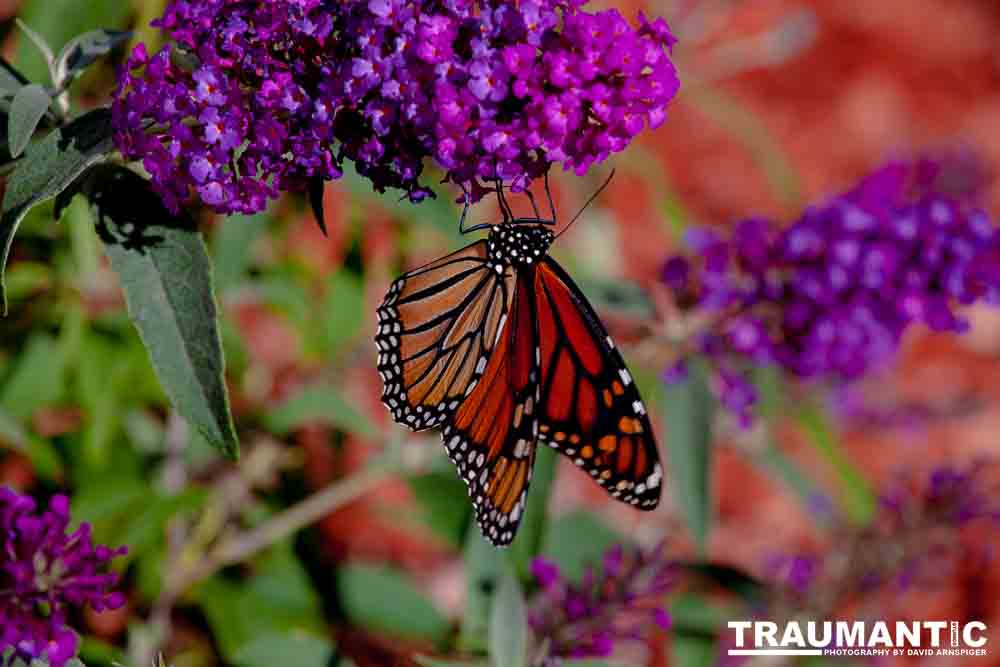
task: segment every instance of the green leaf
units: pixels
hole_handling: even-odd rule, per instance
[[[23,86],[27,86],[30,82],[26,77],[4,58],[0,57],[0,91],[13,94]]]
[[[7,182],[0,218],[0,305],[4,314],[8,311],[3,282],[3,274],[17,227],[30,208],[57,195],[72,184],[87,168],[104,159],[113,150],[110,111],[106,109],[97,109],[78,118],[66,126],[50,133],[45,139],[30,147]]]
[[[114,437],[120,430],[122,413],[134,388],[130,386],[131,356],[121,354],[121,343],[89,332],[83,342],[81,355],[78,361],[77,384],[77,401],[85,409],[86,417],[82,445],[83,458],[91,465],[102,467],[112,455],[111,447]]]
[[[812,402],[805,401],[795,415],[809,436],[809,440],[813,446],[835,471],[840,478],[842,486],[842,505],[849,519],[859,525],[866,525],[874,515],[877,505],[876,496],[865,478],[844,453],[839,438],[821,408]]]
[[[269,219],[268,214],[259,214],[251,216],[229,216],[217,222],[213,238],[213,250],[216,284],[219,293],[224,295],[225,291],[236,286],[245,276],[251,260],[251,247],[266,229]]]
[[[720,588],[735,593],[751,604],[761,602],[766,590],[765,585],[749,573],[738,568],[719,563],[703,562],[685,562],[681,564],[686,576],[693,584],[700,583],[708,590],[715,590]]]
[[[488,646],[489,620],[495,591],[506,567],[506,555],[491,545],[482,537],[479,528],[472,520],[467,533],[464,555],[466,578],[466,606],[459,638],[460,648],[470,651],[485,652]]]
[[[329,640],[301,633],[291,634],[269,633],[254,639],[236,652],[234,659],[236,663],[250,667],[270,667],[281,664],[309,667],[326,667],[333,654],[333,645]]]
[[[28,434],[18,421],[5,412],[0,411],[0,444],[9,446],[13,450],[28,458],[35,473],[47,481],[61,481],[64,473],[63,464],[56,449],[49,440],[34,437]]]
[[[367,418],[346,402],[338,389],[325,385],[316,385],[306,388],[269,412],[263,418],[268,429],[278,435],[286,435],[293,430],[312,423],[327,423],[348,432],[371,436],[377,433],[376,429]]]
[[[26,0],[20,4],[18,13],[21,18],[57,49],[81,33],[96,29],[127,26],[136,9],[131,3],[120,0]],[[43,56],[26,40],[19,40],[15,62],[23,73],[31,80],[41,80],[48,70]]]
[[[552,484],[555,476],[557,454],[548,447],[538,448],[532,475],[525,515],[519,528],[518,533],[510,547],[510,556],[519,576],[523,578],[530,576],[531,561],[539,552],[547,525],[548,507]]]
[[[123,45],[131,39],[133,33],[126,31],[100,29],[89,31],[70,40],[64,47],[55,61],[55,86],[59,89],[63,89],[76,77],[92,64],[118,46]]]
[[[361,330],[364,311],[364,300],[363,285],[357,276],[342,269],[332,276],[329,282],[324,308],[325,317],[322,323],[323,339],[323,353],[341,353],[346,344],[356,339]]]
[[[312,211],[317,224],[324,236],[328,236],[325,220],[323,201],[325,186],[325,180],[320,176],[315,176],[308,182],[308,195]]]
[[[489,643],[491,663],[496,667],[528,667],[528,632],[526,606],[522,589],[513,571],[509,567],[502,577],[491,608],[489,628]]]
[[[459,546],[472,515],[472,509],[464,483],[451,471],[445,472],[433,472],[409,477],[407,481],[416,500],[422,508],[427,523],[437,534],[455,546]]]
[[[30,84],[19,89],[13,99],[8,119],[8,138],[10,155],[14,158],[19,157],[28,145],[37,128],[39,123],[48,110],[52,101],[45,88],[37,84]]]
[[[338,574],[338,592],[347,617],[354,623],[362,627],[400,637],[439,640],[447,636],[451,626],[441,612],[411,584],[401,572],[387,568],[358,564],[342,567]]]
[[[120,542],[129,546],[129,557],[136,557],[149,550],[157,550],[165,532],[167,522],[176,515],[197,512],[205,503],[209,494],[205,489],[191,488],[177,495],[159,495],[147,493],[140,510],[129,517],[129,521],[119,540]]]
[[[672,642],[672,655],[671,664],[683,665],[687,667],[711,667],[716,664],[717,649],[713,640],[709,638],[699,637],[679,636],[675,635]]]
[[[487,663],[480,661],[465,661],[443,660],[420,655],[416,655],[412,657],[416,663],[422,667],[486,667]]]
[[[260,573],[243,581],[233,581],[231,577],[215,576],[198,587],[196,594],[211,627],[215,641],[227,663],[239,662],[238,657],[261,636],[278,635],[289,638],[322,636],[326,626],[323,620],[319,600],[300,561],[294,555],[291,540],[283,540],[273,546],[265,556],[255,563],[253,569]],[[286,660],[287,664],[294,665],[298,662]]]
[[[544,538],[542,552],[545,557],[557,564],[564,575],[571,580],[579,581],[582,577],[587,566],[600,563],[603,555],[612,545],[625,541],[624,537],[592,513],[584,511],[575,511],[561,516],[550,524]]]
[[[688,376],[683,380],[668,385],[665,389],[664,422],[670,427],[664,439],[668,450],[668,467],[678,503],[688,526],[700,550],[704,553],[708,534],[712,501],[710,491],[711,451],[711,430],[714,407],[714,402],[707,384],[705,368],[701,362],[693,361],[689,366]]]
[[[29,339],[25,348],[21,353],[11,375],[0,392],[0,408],[15,419],[28,419],[39,408],[57,403],[65,395],[67,361],[55,340],[45,334],[36,334]]]
[[[17,26],[29,39],[44,59],[48,68],[50,75],[54,79],[54,62],[55,58],[51,47],[42,35],[31,28],[26,22],[17,17],[15,20]]]
[[[11,267],[7,274],[7,290],[8,298],[12,301],[19,301],[46,289],[53,285],[53,269],[48,265],[40,262],[22,261]]]
[[[224,376],[224,361],[209,258],[202,239],[190,217],[184,214],[173,216],[144,179],[123,167],[109,166],[93,171],[84,188],[95,209],[98,227],[113,268],[119,274],[130,316],[138,331],[163,388],[180,415],[190,422],[215,447],[231,458],[238,458],[239,445],[232,419]]]

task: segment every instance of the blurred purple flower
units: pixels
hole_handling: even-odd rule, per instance
[[[877,513],[871,523],[862,528],[847,526],[828,552],[800,552],[776,554],[767,559],[766,576],[784,594],[803,601],[815,597],[826,600],[836,591],[835,598],[849,600],[852,595],[866,594],[888,585],[903,590],[919,585],[931,585],[964,564],[991,560],[995,545],[988,542],[964,542],[961,531],[988,522],[1000,522],[997,467],[987,462],[979,462],[965,467],[941,466],[919,475],[901,475],[881,491]]]
[[[530,605],[529,622],[537,640],[548,641],[550,659],[571,658],[606,657],[612,654],[617,642],[643,640],[655,628],[668,629],[671,623],[669,614],[664,607],[664,597],[676,581],[678,565],[667,557],[663,544],[652,549],[646,550],[615,545],[605,552],[600,569],[588,568],[579,584],[571,582],[560,575],[558,567],[543,558],[536,558],[532,565],[532,573],[541,588]]]
[[[975,302],[1000,303],[1000,234],[982,209],[975,206],[974,195],[980,188],[966,162],[921,160],[888,164],[861,181],[854,189],[807,210],[785,229],[770,220],[750,219],[738,223],[726,240],[710,230],[693,230],[687,239],[695,255],[667,259],[661,279],[674,293],[680,306],[717,313],[716,324],[697,341],[701,352],[713,360],[718,371],[717,392],[725,405],[746,424],[757,396],[742,370],[749,365],[777,364],[798,378],[852,381],[887,363],[897,350],[905,330],[918,323],[936,331],[962,333],[969,327],[955,309]],[[957,170],[967,175],[952,177]]]
[[[66,534],[70,520],[68,499],[62,495],[53,496],[48,510],[38,513],[34,499],[0,487],[0,646],[14,649],[13,657],[29,662],[34,658],[44,658],[51,667],[60,667],[76,654],[77,636],[66,624],[67,608],[88,605],[96,611],[119,608],[126,600],[121,593],[111,591],[119,582],[118,574],[104,572],[111,559],[127,552],[124,547],[114,550],[92,543],[90,526],[84,522],[75,532]]]
[[[141,160],[169,206],[176,207],[194,192],[219,213],[256,212],[282,190],[303,188],[313,178],[336,179],[346,159],[380,191],[400,187],[416,202],[431,194],[420,180],[426,157],[443,167],[445,180],[466,186],[477,198],[487,191],[479,181],[499,176],[521,189],[556,162],[579,173],[625,147],[643,129],[661,124],[679,83],[668,53],[676,40],[662,18],[632,26],[615,9],[591,13],[582,10],[583,0],[484,1],[310,0],[252,3],[237,0],[173,0],[157,23],[176,44],[150,56],[141,45],[132,54],[123,73],[113,107],[117,146],[127,158]],[[202,164],[195,175],[187,167]]]

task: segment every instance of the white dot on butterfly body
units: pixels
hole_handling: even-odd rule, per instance
[[[619,370],[619,374],[622,379],[623,383],[627,386],[633,381],[627,369],[621,368]]]

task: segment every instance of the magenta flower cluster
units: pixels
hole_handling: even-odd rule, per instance
[[[903,590],[923,586],[932,587],[943,578],[964,567],[979,567],[992,561],[997,544],[992,537],[1000,520],[1000,505],[997,501],[998,481],[996,463],[987,461],[961,467],[945,465],[921,474],[900,475],[880,493],[878,510],[871,523],[859,531],[856,527],[826,554],[806,551],[773,555],[767,564],[767,577],[786,598],[807,599],[815,595],[826,599],[832,590],[841,596],[861,595],[889,586]],[[969,535],[962,537],[965,528],[970,528]],[[976,530],[989,525],[990,531]]]
[[[151,56],[141,45],[133,52],[121,77],[113,108],[118,148],[127,158],[141,160],[161,195],[173,209],[193,194],[220,213],[259,211],[282,190],[304,188],[313,178],[337,179],[346,159],[380,191],[400,187],[415,201],[432,194],[420,179],[428,157],[445,172],[445,179],[468,188],[476,199],[484,193],[481,180],[499,177],[521,188],[556,162],[579,173],[625,147],[644,128],[660,125],[679,84],[668,53],[675,40],[664,20],[641,17],[634,28],[615,10],[583,12],[581,0],[434,0],[288,0],[259,3],[242,0],[172,0],[158,24],[175,43]]]
[[[589,567],[578,584],[567,580],[555,564],[543,558],[536,558],[532,564],[532,573],[540,588],[529,609],[529,624],[538,642],[546,642],[549,648],[547,665],[556,665],[561,658],[599,658],[611,656],[617,642],[645,641],[653,628],[669,629],[672,620],[663,606],[665,594],[677,583],[678,565],[667,556],[664,544],[651,549],[627,548],[616,544],[605,553],[600,568]]]
[[[53,667],[61,667],[76,654],[77,636],[67,625],[68,608],[87,605],[98,611],[118,608],[125,602],[124,595],[112,590],[118,584],[118,574],[105,572],[110,559],[125,553],[125,548],[113,549],[93,544],[89,524],[83,524],[71,533],[66,533],[70,520],[68,498],[58,495],[53,497],[46,511],[39,512],[34,499],[0,487],[0,647],[13,650],[13,657],[29,663],[37,657]]]
[[[738,223],[726,239],[710,230],[697,229],[688,236],[694,256],[670,258],[663,267],[663,281],[674,291],[679,303],[717,314],[716,324],[698,340],[699,348],[716,363],[721,401],[745,421],[757,395],[740,370],[748,365],[777,364],[799,378],[856,379],[886,363],[897,350],[904,332],[916,323],[936,331],[963,332],[968,325],[955,309],[978,301],[1000,303],[1000,235],[985,212],[975,205],[969,187],[954,188],[949,175],[954,163],[924,161],[891,163],[864,179],[854,189],[809,209],[784,229],[771,220],[751,219]]]

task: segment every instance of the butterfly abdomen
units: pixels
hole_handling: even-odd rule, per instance
[[[487,242],[490,263],[494,271],[501,274],[507,266],[519,268],[537,263],[546,255],[555,237],[552,231],[540,225],[508,224],[492,226]]]

